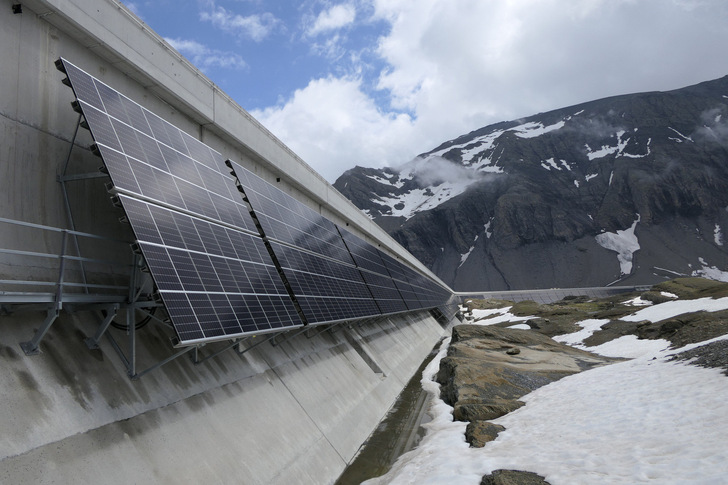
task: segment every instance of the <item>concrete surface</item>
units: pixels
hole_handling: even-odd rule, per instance
[[[445,331],[428,313],[390,318],[307,337],[303,334],[275,347],[265,343],[242,355],[231,350],[196,367],[185,355],[136,381],[129,381],[124,365],[104,339],[99,350],[88,350],[82,340],[94,334],[102,317],[96,313],[62,313],[41,343],[39,356],[24,356],[18,344],[31,338],[45,316],[41,311],[5,314],[0,313],[0,483],[332,483],[387,411],[402,388]],[[116,0],[30,0],[22,2],[23,14],[12,14],[10,1],[0,1],[0,217],[64,228],[69,227],[60,184],[56,180],[70,151],[68,174],[97,173],[101,161],[90,153],[91,136],[82,128],[71,152],[71,141],[79,116],[69,107],[74,96],[53,64],[60,55],[272,183],[304,202],[327,217],[425,272],[426,269],[187,61]],[[127,241],[131,240],[130,229],[116,220],[123,214],[110,204],[103,178],[67,183],[76,229]],[[0,223],[0,248],[53,253],[60,249],[60,234]],[[58,273],[58,260],[0,254],[0,279],[33,279],[53,281]],[[169,329],[152,323],[139,332],[139,370],[172,354]],[[83,254],[125,263],[131,260],[127,245],[85,241]],[[123,283],[125,269],[101,265],[90,269],[91,277]],[[77,264],[69,264],[67,278],[78,282],[81,273]],[[219,342],[202,349],[208,355],[224,344]],[[123,332],[112,328],[112,334],[124,341]]]

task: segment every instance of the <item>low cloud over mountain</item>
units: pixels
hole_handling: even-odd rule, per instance
[[[728,226],[728,77],[673,91],[644,93],[613,97],[485,127],[449,141],[397,168],[376,169],[357,167],[345,173],[333,184],[455,289],[506,289],[603,285],[619,281],[625,284],[651,283],[680,274],[709,274],[721,278],[728,277],[728,257],[723,234]]]

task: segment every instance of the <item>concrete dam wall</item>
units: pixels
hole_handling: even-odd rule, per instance
[[[39,341],[39,355],[26,355],[18,344],[34,338],[50,317],[33,292],[59,277],[59,264],[67,264],[61,276],[70,283],[91,279],[122,288],[129,276],[131,228],[118,222],[120,212],[111,203],[102,177],[94,176],[101,161],[88,149],[93,141],[84,128],[74,136],[80,117],[69,105],[75,98],[53,63],[62,56],[337,224],[428,276],[433,275],[203,75],[118,2],[110,0],[4,2],[0,10],[0,242],[0,276],[0,299],[11,291],[16,301],[4,300],[0,312],[0,451],[0,483],[329,483],[334,481],[381,419],[419,365],[446,330],[427,310],[317,328],[274,338],[255,336],[240,340],[237,346],[219,354],[213,344],[199,349],[206,360],[197,365],[185,354],[136,380],[129,380],[129,365],[112,347],[119,344],[143,369],[175,355],[167,332],[153,321],[144,327],[108,328],[113,339],[99,339],[94,350],[84,341],[97,334],[109,308],[88,306],[77,312],[68,304]],[[63,244],[109,265],[39,256],[58,253]],[[70,229],[113,239],[74,238],[48,228]],[[57,181],[71,173],[66,184]]]

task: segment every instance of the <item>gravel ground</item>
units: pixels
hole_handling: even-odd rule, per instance
[[[675,355],[672,360],[683,360],[694,359],[691,363],[702,367],[719,368],[724,369],[724,373],[728,376],[728,340],[715,342]]]

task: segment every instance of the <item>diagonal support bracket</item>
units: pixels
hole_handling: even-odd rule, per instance
[[[107,313],[99,328],[94,336],[84,339],[84,342],[90,350],[99,349],[99,342],[102,337],[106,331],[117,314],[119,309],[120,304],[114,304],[106,310]]]
[[[56,306],[53,308],[48,310],[46,317],[41,327],[37,331],[32,340],[20,343],[20,347],[27,356],[40,354],[39,344],[47,332],[58,317],[61,310]]]

